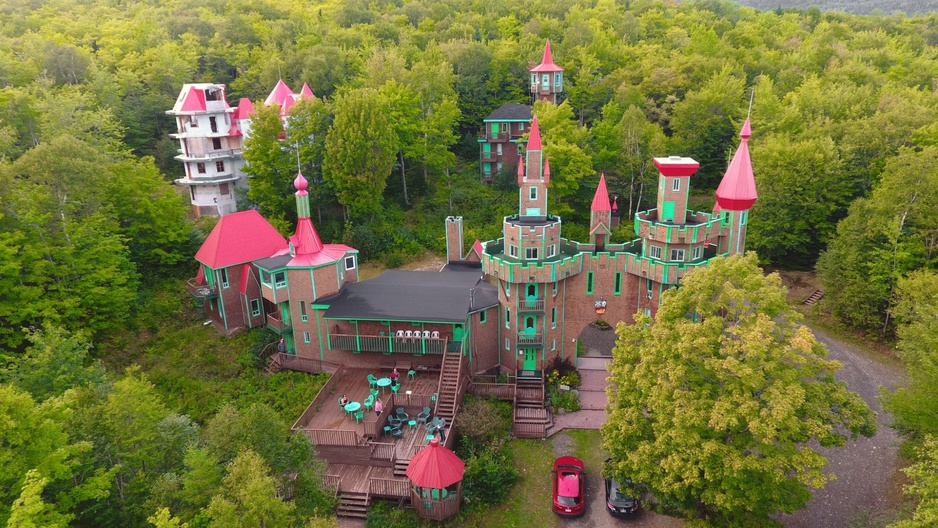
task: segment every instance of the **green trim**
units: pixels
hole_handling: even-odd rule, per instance
[[[324,360],[324,351],[321,324],[321,318],[318,312],[315,312],[316,318],[317,334],[319,343],[320,357],[321,360]],[[331,343],[327,343],[330,349],[331,351]],[[330,335],[327,334],[327,341]]]
[[[594,271],[588,271],[587,274],[586,295],[593,295],[594,285]]]
[[[486,123],[530,123],[532,119],[484,119],[483,122]]]
[[[621,294],[622,272],[615,272],[614,293],[615,296],[619,296]]]

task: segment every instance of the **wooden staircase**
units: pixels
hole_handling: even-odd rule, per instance
[[[409,458],[405,459],[401,458],[396,458],[394,464],[393,475],[397,477],[406,477],[406,470],[410,463],[411,459]]]
[[[807,298],[803,302],[804,305],[813,305],[824,296],[824,291],[820,289],[817,289]]]
[[[367,493],[351,492],[342,492],[339,496],[339,501],[336,514],[341,517],[348,517],[364,519],[367,517],[367,513],[370,502],[370,498]]]
[[[437,394],[437,398],[434,415],[446,420],[448,424],[452,423],[458,409],[460,393],[464,386],[463,373],[463,360],[461,351],[451,351],[447,350],[443,359]]]
[[[552,416],[544,404],[545,391],[543,378],[537,378],[517,377],[516,381],[514,403],[514,413],[513,436],[520,438],[545,438],[547,429],[552,423]]]
[[[282,359],[280,353],[275,353],[270,356],[270,359],[267,363],[265,367],[265,373],[270,374],[279,372],[282,368]]]

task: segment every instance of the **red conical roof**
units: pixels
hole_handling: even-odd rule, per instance
[[[564,69],[555,64],[554,64],[549,40],[547,39],[541,63],[528,71],[535,72],[555,72],[564,71]]]
[[[749,119],[747,118],[740,133],[741,141],[716,192],[717,204],[721,209],[736,211],[742,211],[750,209],[758,197],[747,142],[751,134]]]
[[[591,211],[601,212],[608,211],[612,211],[607,190],[604,173],[601,173],[601,177],[591,206]]]
[[[550,172],[549,159],[545,155],[544,160],[544,168],[543,173],[544,171],[544,176],[546,177],[550,176]]]
[[[249,119],[252,114],[253,116],[254,110],[253,104],[249,99],[245,97],[240,99],[237,107],[233,115],[233,120],[240,120]]]
[[[532,119],[531,131],[528,140],[526,148],[528,151],[535,150],[542,150],[541,136],[539,130],[538,124],[536,115]]]
[[[277,104],[282,107],[289,96],[293,94],[292,90],[280,79],[274,88],[265,100],[264,104],[269,107],[273,104]]]
[[[302,87],[300,92],[300,96],[304,98],[307,97],[314,97],[314,95],[312,91],[309,87],[307,83],[304,82],[303,87]]]
[[[457,455],[447,448],[439,445],[439,440],[434,437],[426,448],[412,457],[406,471],[407,477],[417,486],[436,489],[444,488],[462,480],[465,468],[465,463]]]
[[[202,111],[206,111],[206,101],[203,89],[193,86],[189,88],[189,92],[181,106],[180,111],[188,111],[193,112]]]

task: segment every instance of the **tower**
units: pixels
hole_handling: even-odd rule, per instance
[[[748,147],[747,141],[751,134],[750,122],[747,118],[740,132],[741,141],[716,191],[717,205],[719,211],[715,208],[714,212],[722,214],[724,225],[729,227],[729,235],[722,238],[719,250],[721,254],[736,254],[745,252],[745,240],[748,218],[748,212],[758,197]]]
[[[558,94],[563,93],[563,68],[555,64],[554,65],[549,39],[545,45],[543,56],[541,63],[530,70],[531,74],[531,91],[534,95],[534,102],[542,100],[549,101],[554,104],[558,104]]]
[[[611,234],[612,224],[612,208],[610,204],[604,173],[602,173],[591,207],[590,234],[590,244],[594,245],[597,251],[602,251],[608,238]]]
[[[241,169],[243,162],[241,157],[242,133],[232,116],[235,111],[228,104],[225,98],[225,85],[210,83],[184,84],[173,108],[165,112],[176,119],[177,132],[169,136],[179,141],[179,153],[175,158],[183,163],[185,173],[183,177],[176,179],[175,184],[188,187],[193,213],[197,216],[205,215],[219,216],[237,211],[234,186],[242,187],[246,185],[246,178]]]

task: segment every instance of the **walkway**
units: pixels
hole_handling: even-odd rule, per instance
[[[606,364],[611,361],[611,357],[605,356],[586,356],[578,358],[577,364],[581,379],[579,391],[581,410],[560,415],[554,415],[553,424],[547,431],[548,437],[564,429],[599,429],[606,420],[606,413],[605,409],[608,402],[606,392],[608,373],[606,369]]]

